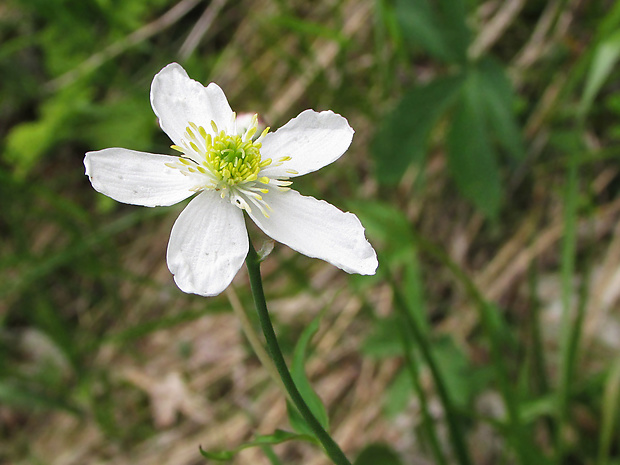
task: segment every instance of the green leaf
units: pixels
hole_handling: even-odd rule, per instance
[[[294,351],[291,369],[291,374],[297,388],[311,411],[316,418],[326,431],[329,429],[329,419],[325,408],[321,400],[314,390],[309,382],[305,372],[305,364],[308,345],[311,339],[318,330],[320,321],[320,314],[306,327],[300,336]],[[289,421],[294,430],[302,434],[315,435],[307,425],[304,419],[293,405],[287,402],[287,406]]]
[[[306,435],[302,435],[280,430],[276,430],[272,435],[261,435],[257,436],[251,441],[243,444],[234,449],[230,450],[213,452],[206,451],[199,447],[201,455],[206,458],[219,461],[226,461],[230,460],[239,452],[244,449],[253,447],[278,444],[292,440],[301,440],[313,443],[316,443],[313,437]]]
[[[425,160],[427,142],[430,132],[440,117],[454,100],[463,83],[463,76],[454,76],[439,78],[428,84],[415,87],[408,91],[393,111],[385,117],[371,144],[371,149],[376,169],[376,176],[379,182],[386,184],[393,184],[399,181],[408,165],[413,162],[421,163]]]
[[[364,449],[358,456],[353,465],[402,465],[402,462],[399,457],[389,446],[381,444],[371,444]]]
[[[62,410],[75,414],[81,413],[75,406],[71,405],[65,400],[33,389],[20,383],[17,383],[6,380],[0,380],[0,404],[12,407],[32,409],[39,408],[43,409]]]
[[[620,56],[620,30],[616,30],[613,34],[601,41],[596,47],[588,73],[579,109],[579,113],[583,117],[587,114],[596,96],[611,73]]]
[[[502,146],[516,159],[520,160],[525,157],[525,149],[520,128],[515,117],[514,108],[515,99],[512,84],[508,78],[503,67],[495,60],[488,58],[481,62],[477,70],[479,82],[479,95],[485,111],[488,127],[494,131],[497,138],[497,142]]]
[[[451,337],[442,337],[432,343],[432,348],[433,354],[438,365],[450,397],[458,409],[466,410],[468,404],[474,393],[480,391],[485,386],[488,379],[487,373],[484,369],[474,369],[471,365],[469,360],[463,350],[456,345]]]
[[[152,136],[158,127],[154,122],[152,110],[143,95],[139,94],[134,95],[128,94],[123,94],[113,101],[97,107],[93,115],[94,122],[83,129],[81,137],[91,146],[97,149],[107,147],[130,147],[134,150],[147,151],[151,149]]]
[[[455,60],[463,64],[467,62],[467,54],[471,39],[471,32],[467,24],[467,14],[465,0],[439,0],[438,2],[441,14],[442,30],[448,44]]]
[[[610,449],[614,432],[618,418],[618,414],[620,386],[620,359],[617,359],[611,366],[605,385],[602,403],[602,430],[600,435],[598,455],[598,464],[608,463],[611,450]]]
[[[403,355],[403,348],[402,343],[399,338],[394,336],[399,330],[399,320],[394,315],[379,319],[374,322],[372,332],[366,338],[361,346],[362,353],[366,356],[378,359]]]
[[[426,309],[424,291],[424,284],[421,273],[421,268],[418,255],[417,250],[412,250],[409,261],[405,263],[403,273],[403,281],[404,285],[403,294],[407,304],[407,308],[411,318],[415,319],[422,332],[427,335],[430,329]]]
[[[447,63],[465,63],[467,59],[467,49],[469,44],[470,36],[466,23],[466,14],[463,0],[440,0],[438,7],[435,1],[433,5],[427,0],[396,0],[395,9],[405,37],[413,44],[421,46],[424,50],[434,57]]]
[[[386,415],[391,419],[395,418],[398,414],[402,413],[407,406],[412,396],[414,389],[412,378],[410,373],[405,369],[401,369],[394,378],[386,390],[386,394],[384,397],[384,410]]]
[[[44,156],[58,143],[68,138],[73,129],[73,125],[82,110],[84,103],[88,99],[89,91],[74,86],[56,94],[43,102],[39,110],[40,115],[36,120],[23,122],[14,126],[8,134],[6,140],[6,149],[2,155],[7,162],[12,165],[17,175],[22,177],[29,173],[39,160]]]
[[[448,161],[449,168],[460,191],[480,210],[488,217],[493,218],[497,216],[501,202],[502,192],[500,177],[496,159],[496,155],[489,140],[485,118],[482,93],[481,82],[476,72],[472,72],[468,77],[461,93],[446,140]]]

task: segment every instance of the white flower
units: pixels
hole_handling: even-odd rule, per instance
[[[378,265],[376,254],[364,235],[364,229],[355,214],[343,212],[326,202],[304,196],[289,188],[292,178],[314,171],[337,160],[349,147],[354,132],[345,118],[330,111],[318,112],[306,110],[275,132],[269,133],[268,128],[256,139],[257,117],[251,119],[248,129],[241,129],[222,90],[213,82],[206,87],[190,78],[180,65],[172,63],[161,70],[154,78],[151,88],[151,104],[161,127],[175,144],[171,147],[180,152],[180,156],[152,154],[117,147],[87,153],[83,163],[94,189],[120,202],[150,207],[173,205],[197,193],[180,215],[173,226],[167,252],[167,263],[179,288],[185,292],[207,296],[219,294],[228,286],[242,265],[249,248],[243,209],[267,235],[305,255],[325,260],[350,273],[374,274]]]

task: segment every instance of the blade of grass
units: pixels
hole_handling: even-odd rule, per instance
[[[399,335],[404,351],[404,356],[406,364],[406,368],[411,378],[416,395],[420,405],[420,409],[422,416],[422,426],[433,455],[436,464],[441,465],[447,465],[446,457],[442,451],[435,426],[432,418],[430,414],[426,394],[421,384],[416,362],[412,357],[413,347],[409,338],[409,334],[406,330],[406,313],[399,304],[397,306],[403,324],[400,328]]]
[[[601,409],[602,413],[602,423],[601,432],[599,440],[599,447],[596,465],[604,465],[609,463],[611,442],[613,434],[617,421],[620,389],[620,358],[617,358],[609,373],[604,392]]]
[[[413,362],[410,358],[410,348],[407,342],[410,333],[417,345],[422,357],[427,364],[431,372],[437,393],[441,401],[445,413],[453,450],[458,462],[463,465],[473,465],[464,435],[452,400],[449,394],[441,372],[433,354],[429,343],[415,318],[412,318],[407,308],[407,303],[399,287],[394,281],[393,277],[388,273],[388,280],[392,286],[396,308],[404,324],[405,355],[409,354],[407,364],[413,366]],[[426,433],[430,433],[431,444],[434,453],[441,463],[445,463],[443,456],[439,449],[438,443],[433,443],[433,435],[434,431],[431,427]],[[414,387],[418,382],[417,373],[411,373],[414,381]]]
[[[427,253],[449,269],[452,273],[463,285],[467,293],[476,305],[483,330],[488,340],[492,359],[492,364],[495,372],[499,390],[508,413],[508,438],[514,448],[520,463],[525,465],[546,463],[545,458],[533,445],[531,440],[527,437],[522,422],[519,401],[506,366],[505,355],[502,350],[502,342],[499,338],[496,329],[498,324],[494,321],[498,318],[496,310],[484,297],[468,275],[439,247],[412,229],[413,235],[421,250]]]
[[[572,150],[569,155],[564,196],[564,232],[561,251],[561,295],[562,311],[560,325],[560,355],[559,365],[560,373],[558,391],[556,446],[556,464],[562,463],[565,450],[564,432],[567,420],[574,359],[571,343],[575,338],[573,333],[581,330],[574,325],[572,308],[573,300],[573,280],[575,269],[575,263],[577,240],[576,234],[577,226],[577,212],[579,177],[579,154],[578,150]]]

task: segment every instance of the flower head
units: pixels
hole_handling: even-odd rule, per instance
[[[151,89],[151,103],[160,125],[173,142],[172,148],[178,152],[177,156],[144,153],[121,148],[111,148],[87,153],[84,162],[87,174],[96,190],[120,202],[151,207],[173,205],[197,193],[177,219],[172,229],[167,254],[168,267],[181,291],[203,295],[217,295],[229,285],[245,259],[249,246],[243,211],[270,237],[308,256],[323,259],[350,273],[374,274],[378,265],[375,251],[365,238],[364,229],[355,215],[343,212],[326,202],[301,195],[290,187],[292,178],[317,170],[339,158],[349,147],[354,132],[345,118],[330,111],[318,112],[306,110],[273,133],[266,129],[258,136],[258,119],[256,115],[241,125],[222,91],[214,82],[205,87],[190,78],[180,65],[172,63],[161,70],[154,78]]]

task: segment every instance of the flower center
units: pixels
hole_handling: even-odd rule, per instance
[[[264,166],[261,162],[261,158],[260,151],[261,143],[250,140],[243,140],[241,136],[237,135],[227,135],[222,131],[214,137],[208,134],[206,136],[206,149],[204,154],[205,160],[203,164],[207,165],[211,172],[217,176],[222,184],[231,187],[243,183],[257,180],[260,169]]]
[[[254,114],[249,126],[243,135],[235,134],[228,134],[223,130],[219,130],[215,122],[211,121],[212,134],[207,132],[204,127],[198,126],[191,121],[186,128],[185,137],[182,141],[182,146],[173,145],[172,148],[188,156],[190,160],[180,158],[181,165],[198,165],[188,171],[196,169],[203,174],[207,174],[211,181],[205,187],[226,191],[257,181],[260,170],[271,164],[271,159],[262,160],[260,154],[261,142],[270,128],[266,128],[256,140],[251,139],[257,131],[258,117]],[[236,126],[236,115],[233,114],[232,126]],[[260,179],[266,183],[268,179]]]
[[[283,191],[288,190],[291,182],[287,176],[268,177],[259,175],[262,169],[273,164],[271,159],[262,159],[260,154],[261,142],[268,132],[269,128],[265,129],[257,139],[252,139],[257,132],[258,122],[257,114],[253,116],[248,127],[241,135],[237,133],[236,115],[233,113],[231,124],[234,134],[229,134],[218,128],[215,122],[211,122],[212,133],[207,133],[206,129],[191,122],[187,126],[180,146],[170,146],[184,155],[172,163],[166,163],[170,168],[179,169],[184,175],[196,178],[196,185],[191,189],[197,192],[207,189],[212,189],[220,192],[222,198],[228,197],[233,204],[249,212],[254,205],[268,218],[271,209],[260,194],[266,194],[272,189]],[[273,166],[279,166],[292,158],[284,156],[277,159]],[[292,174],[297,174],[296,170],[287,170]]]
[[[212,134],[207,132],[205,128],[192,122],[187,126],[180,146],[172,145],[173,149],[185,155],[177,158],[175,162],[165,164],[169,167],[180,170],[183,175],[195,178],[196,183],[192,190],[198,192],[208,189],[219,191],[222,199],[228,197],[234,205],[249,212],[254,205],[268,218],[271,208],[260,194],[268,194],[271,189],[286,191],[292,183],[287,175],[261,176],[261,170],[269,166],[277,167],[290,160],[289,156],[278,157],[273,164],[271,159],[262,159],[260,154],[261,142],[270,129],[265,129],[257,139],[252,139],[257,132],[258,122],[257,114],[253,116],[248,127],[242,135],[237,134],[237,123],[236,116],[233,112],[231,124],[234,134],[228,134],[223,130],[219,130],[215,122],[211,122]],[[295,170],[287,169],[286,173],[293,175],[299,174]]]

